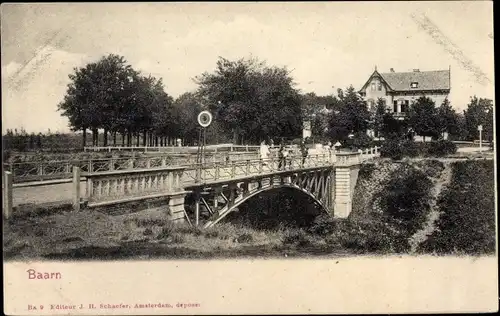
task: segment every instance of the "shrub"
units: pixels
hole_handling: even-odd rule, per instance
[[[448,140],[444,140],[440,139],[442,140],[434,141],[428,143],[427,151],[427,155],[430,156],[442,157],[447,155],[456,153],[457,151],[457,146],[452,142]]]
[[[332,234],[336,229],[336,224],[335,220],[331,215],[327,214],[322,214],[317,216],[314,220],[312,224],[308,229],[309,233],[321,236],[327,236]]]
[[[300,246],[305,246],[310,244],[310,240],[307,238],[307,234],[302,230],[287,230],[284,235],[283,238],[283,244],[289,245],[296,244]]]
[[[384,212],[387,216],[389,221],[404,232],[408,237],[417,231],[422,226],[426,219],[426,216],[430,209],[429,205],[431,196],[429,191],[432,187],[432,182],[423,172],[411,169],[398,170],[396,175],[391,179],[386,188],[381,194],[380,205]]]
[[[404,154],[403,151],[402,147],[399,140],[395,139],[389,139],[384,142],[384,143],[381,149],[380,150],[380,156],[386,158],[390,158],[393,160],[400,160],[402,159]]]
[[[353,139],[348,141],[348,146],[352,148],[353,149],[361,149],[368,148],[373,146],[372,139],[365,133],[358,133]]]
[[[236,239],[238,243],[248,243],[253,241],[253,236],[251,234],[245,233],[241,235]]]
[[[172,235],[174,229],[172,225],[166,225],[164,226],[163,226],[160,232],[157,237],[158,240],[164,239]]]
[[[406,251],[409,247],[407,239],[395,230],[390,228],[390,225],[386,223],[375,221],[366,222],[362,221],[342,220],[335,220],[336,224],[336,228],[331,237],[329,238],[331,242],[336,242],[342,247],[359,253],[374,252],[399,252]]]

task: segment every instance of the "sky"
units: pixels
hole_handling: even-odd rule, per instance
[[[314,92],[320,95],[333,94],[338,89],[352,85],[357,89],[361,88],[376,67],[379,72],[398,71],[451,69],[451,92],[449,98],[453,107],[459,111],[465,109],[471,95],[494,99],[493,9],[492,2],[482,1],[434,2],[318,2],[262,3],[256,2],[212,3],[113,3],[33,4],[1,4],[2,133],[8,128],[24,128],[27,132],[69,131],[68,122],[57,110],[57,105],[63,98],[73,69],[112,53],[122,55],[136,69],[163,79],[166,92],[174,97],[197,88],[193,78],[207,71],[214,71],[219,56],[233,60],[252,56],[264,61],[269,65],[284,66],[291,70],[298,88],[303,92]]]

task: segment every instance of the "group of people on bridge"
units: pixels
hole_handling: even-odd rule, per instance
[[[296,151],[293,146],[286,147],[284,143],[285,142],[281,142],[277,150],[275,152],[272,142],[270,146],[266,144],[263,140],[260,145],[260,157],[263,161],[267,161],[268,158],[277,156],[279,160],[278,167],[280,170],[285,169],[287,165],[291,167],[292,159],[298,156]],[[304,141],[302,141],[299,146],[299,150],[301,158],[301,165],[303,166],[309,154],[309,149],[306,145]],[[330,141],[327,146],[323,147],[323,153],[333,154],[333,151],[337,149],[338,144],[333,145]]]

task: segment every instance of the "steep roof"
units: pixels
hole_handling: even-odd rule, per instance
[[[437,71],[424,71],[402,72],[396,72],[382,73],[380,74],[391,88],[396,91],[435,90],[450,90],[450,70],[439,70]],[[418,82],[418,88],[410,88],[412,82]]]
[[[380,77],[388,86],[389,90],[394,91],[412,91],[435,90],[450,90],[450,70],[438,70],[436,71],[423,71],[379,73],[375,70],[361,89],[361,91],[365,89],[370,81],[374,77]],[[418,82],[418,88],[411,88],[413,82]]]

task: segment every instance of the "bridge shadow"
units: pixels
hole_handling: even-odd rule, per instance
[[[241,225],[255,229],[264,230],[268,230],[281,228],[305,228],[310,226],[316,217],[324,212],[321,207],[309,196],[297,190],[289,188],[277,188],[272,190],[266,191],[250,199],[238,207],[238,209],[228,214],[221,222],[232,223],[230,224]]]

